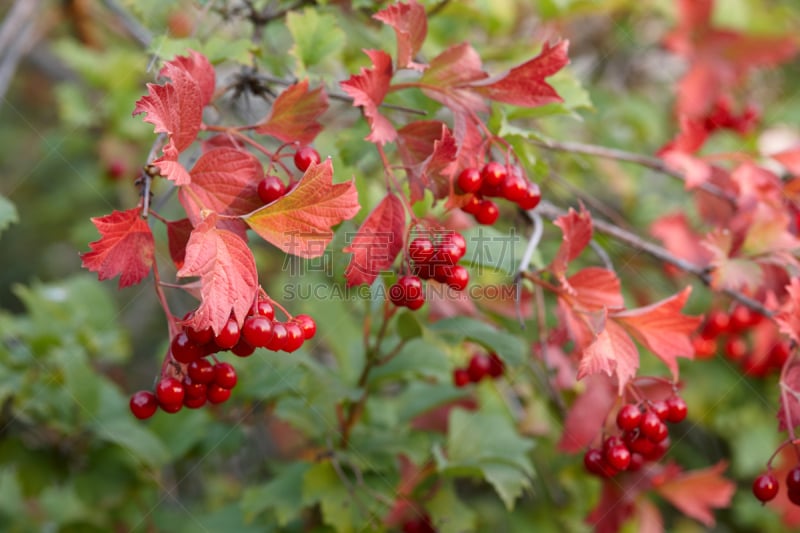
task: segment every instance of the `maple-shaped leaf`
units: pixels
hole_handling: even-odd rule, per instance
[[[590,376],[585,379],[585,390],[579,395],[570,408],[565,421],[563,431],[557,446],[559,450],[568,453],[577,453],[586,449],[600,434],[608,415],[617,399],[612,382],[607,376],[599,374]]]
[[[197,161],[191,171],[191,183],[181,188],[178,194],[179,199],[193,225],[198,225],[203,219],[202,210],[211,210],[221,215],[237,217],[251,212],[263,204],[257,193],[258,182],[263,176],[263,169],[258,159],[248,152],[232,148],[215,148],[203,154]],[[241,236],[245,234],[246,226],[242,221],[234,219],[219,220],[220,226],[236,232]]]
[[[364,50],[373,63],[373,67],[369,69],[362,68],[360,74],[351,76],[348,80],[341,82],[340,85],[345,92],[352,97],[354,106],[361,106],[372,131],[365,139],[371,142],[381,145],[394,141],[397,135],[395,128],[388,119],[379,112],[378,107],[383,101],[388,91],[393,73],[391,57],[385,52],[381,50]]]
[[[711,275],[711,286],[716,289],[726,288],[734,290],[745,288],[756,290],[763,282],[763,272],[758,263],[750,259],[736,256],[741,246],[741,238],[726,228],[711,231],[701,243],[713,255],[710,264],[713,268]]]
[[[427,17],[424,6],[414,0],[407,3],[399,2],[388,7],[373,15],[374,18],[392,27],[395,31],[397,42],[397,68],[409,68],[417,70],[424,70],[425,65],[414,62],[413,59],[420,49],[425,39],[427,32]]]
[[[617,376],[618,394],[622,394],[627,383],[634,377],[639,366],[639,358],[638,351],[633,341],[623,328],[611,320],[605,320],[605,324],[601,331],[597,333],[593,342],[583,350],[579,366],[577,378],[579,379],[592,374],[603,373],[609,376]]]
[[[274,202],[241,217],[258,235],[285,252],[306,258],[318,257],[323,254],[327,245],[333,238],[332,227],[343,221],[352,218],[359,211],[358,194],[353,182],[332,184],[333,169],[331,161],[328,159],[319,164],[310,166],[296,187],[290,192]]]
[[[159,76],[171,79],[175,84],[179,78],[184,77],[191,79],[197,84],[203,106],[211,102],[214,94],[216,80],[214,67],[204,55],[194,50],[189,50],[188,56],[176,56],[173,60],[166,62],[160,71]]]
[[[562,242],[549,268],[558,277],[562,280],[567,270],[569,263],[577,257],[591,241],[593,230],[591,214],[582,207],[579,213],[572,209],[565,215],[558,217],[554,224],[562,230]]]
[[[403,235],[405,227],[405,212],[402,201],[394,194],[390,193],[377,205],[364,221],[349,245],[342,250],[353,255],[345,272],[348,286],[352,286],[372,283],[380,272],[390,267],[403,246]]]
[[[566,279],[566,285],[571,289],[565,297],[575,306],[582,310],[596,311],[604,308],[613,309],[624,307],[620,281],[614,272],[601,267],[587,267]]]
[[[471,84],[475,91],[493,100],[522,107],[534,107],[563,101],[554,88],[545,82],[545,78],[553,75],[569,63],[567,53],[568,41],[562,41],[553,46],[545,43],[539,55],[521,65],[513,68],[499,79]]]
[[[426,190],[430,190],[436,200],[446,197],[450,193],[452,176],[456,170],[458,147],[455,137],[446,125],[439,121],[416,121],[408,124],[398,131],[398,151],[408,172],[410,199],[413,204],[423,198]]]
[[[681,314],[681,310],[684,306],[691,292],[691,287],[687,287],[679,293],[648,306],[613,313],[613,320],[621,324],[639,341],[663,361],[670,370],[676,381],[678,377],[678,366],[676,357],[693,358],[694,351],[690,335],[695,332],[701,321],[701,317],[694,317]]]
[[[701,267],[708,265],[712,256],[709,250],[700,244],[700,236],[690,226],[686,215],[681,212],[660,216],[650,227],[650,233],[655,237],[661,240],[667,250],[674,255]]]
[[[166,223],[167,231],[168,244],[170,255],[177,269],[182,268],[185,258],[187,244],[192,231],[194,228],[191,222],[187,217],[176,221],[170,221]]]
[[[91,251],[81,254],[83,267],[98,274],[99,281],[120,275],[119,288],[123,288],[140,282],[148,275],[153,263],[155,245],[152,233],[146,221],[141,218],[141,208],[138,207],[124,211],[115,211],[108,215],[91,219],[101,235],[100,239],[89,244]]]
[[[201,284],[201,301],[188,325],[200,330],[211,327],[215,334],[220,333],[232,314],[241,326],[251,308],[258,290],[258,281],[255,261],[251,251],[247,244],[240,236],[226,229],[221,229],[216,226],[218,218],[216,213],[212,212],[194,228],[187,243],[184,264],[177,273],[178,277],[199,277]]]
[[[488,74],[482,70],[480,55],[467,42],[450,47],[431,60],[429,67],[419,80],[421,84],[433,87],[422,90],[427,96],[449,107],[457,112],[469,111],[480,112],[488,109],[482,97],[470,88],[470,84],[487,78]]]
[[[699,521],[707,527],[713,527],[715,523],[713,509],[727,508],[736,490],[736,484],[721,475],[728,466],[723,460],[710,468],[681,473],[661,483],[654,482],[656,492],[667,500],[684,514]]]
[[[270,135],[284,142],[290,143],[295,142],[305,145],[310,144],[322,129],[319,118],[328,108],[328,98],[322,86],[310,91],[308,80],[303,80],[288,87],[280,93],[273,103],[269,115],[256,128],[256,133]]]

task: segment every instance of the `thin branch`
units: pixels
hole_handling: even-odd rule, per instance
[[[149,47],[153,39],[152,33],[135,19],[117,0],[102,0],[106,7],[116,15],[119,21],[131,37],[138,42],[141,46],[145,48]]]
[[[19,62],[34,44],[38,37],[35,25],[41,5],[39,0],[17,0],[8,13],[0,29],[0,101],[3,100],[17,69]]]

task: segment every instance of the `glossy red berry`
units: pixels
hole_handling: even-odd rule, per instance
[[[606,463],[603,452],[600,450],[590,447],[584,455],[584,466],[588,472],[600,477],[611,477],[616,473],[612,467]]]
[[[417,310],[423,306],[425,302],[424,295],[421,295],[417,298],[408,300],[406,303],[406,307],[412,311]]]
[[[204,352],[199,345],[198,345],[191,340],[185,331],[182,331],[174,336],[170,344],[170,351],[174,359],[180,363],[187,364],[203,356]]]
[[[184,376],[182,382],[184,389],[184,403],[187,398],[196,398],[201,397],[205,398],[207,387],[206,383],[196,382],[188,376]]]
[[[252,314],[263,316],[273,321],[275,315],[275,311],[273,305],[269,301],[265,300],[258,300],[254,306]]]
[[[702,329],[702,335],[707,338],[714,337],[726,331],[730,323],[730,317],[724,312],[717,310],[713,310],[708,313],[707,317]]]
[[[492,161],[486,164],[485,164],[481,171],[482,181],[489,186],[496,187],[501,185],[507,177],[507,171],[505,166],[500,163]]]
[[[433,242],[428,237],[418,237],[411,241],[408,248],[409,257],[412,261],[420,263],[426,263],[432,258],[435,252],[435,248]]]
[[[191,326],[186,326],[184,330],[189,339],[193,342],[198,345],[203,345],[209,343],[213,338],[213,331],[211,327],[208,327],[202,330],[197,330]]]
[[[728,358],[733,361],[738,361],[744,358],[748,352],[748,347],[747,343],[743,337],[736,335],[728,337],[724,347],[725,353]]]
[[[238,380],[236,372],[231,364],[224,362],[219,362],[214,365],[214,384],[216,384],[223,388],[230,389],[234,388]]]
[[[503,360],[495,353],[490,353],[489,356],[490,363],[489,374],[492,378],[497,378],[501,377],[504,373],[505,369],[505,364]]]
[[[668,429],[665,423],[659,418],[657,414],[651,411],[646,411],[643,416],[639,428],[642,433],[646,438],[655,443],[659,442],[668,436]]]
[[[291,321],[284,324],[287,334],[282,350],[286,352],[291,353],[295,351],[301,347],[305,340],[304,332],[303,331],[298,323]]]
[[[248,357],[255,352],[256,347],[252,345],[241,335],[240,338],[236,345],[229,350],[238,357]]]
[[[688,413],[688,408],[684,399],[676,395],[677,396],[672,396],[666,400],[666,404],[669,410],[667,420],[672,423],[678,423],[684,420]]]
[[[479,206],[477,213],[475,214],[475,218],[478,223],[484,225],[491,225],[495,223],[499,216],[499,210],[496,204],[491,200],[483,200]]]
[[[491,368],[491,362],[488,356],[484,354],[474,354],[470,360],[467,369],[471,382],[478,382],[488,375]]]
[[[155,413],[158,407],[158,401],[154,392],[142,390],[137,392],[131,396],[129,403],[130,410],[135,417],[142,420],[149,418]]]
[[[179,402],[181,403],[171,404],[163,403],[159,403],[159,408],[163,411],[172,414],[179,412],[183,407],[183,401]]]
[[[273,323],[271,319],[261,315],[250,315],[245,320],[242,329],[242,335],[248,344],[256,348],[266,347],[271,339],[273,334]]]
[[[612,467],[617,470],[626,470],[630,464],[631,460],[631,451],[623,444],[618,444],[607,449],[604,455],[605,461]]]
[[[184,397],[183,406],[192,409],[196,409],[201,407],[205,405],[207,401],[207,397],[205,393],[203,396],[192,397],[186,396]]]
[[[460,190],[465,193],[472,193],[476,192],[481,188],[482,180],[482,176],[480,171],[471,167],[463,170],[458,176],[456,182],[457,185]]]
[[[479,208],[482,199],[478,194],[474,194],[469,197],[461,208],[465,212],[469,214],[475,215]]]
[[[421,279],[415,275],[404,275],[399,278],[396,283],[391,286],[389,290],[389,298],[396,306],[406,306],[411,307],[413,301],[415,306],[418,302],[420,307],[424,301],[424,297],[422,283]]]
[[[173,377],[163,377],[157,384],[155,390],[156,397],[161,405],[181,404],[184,396],[184,387],[180,380]]]
[[[299,325],[304,334],[305,340],[309,340],[315,336],[317,329],[316,323],[312,317],[306,314],[300,314],[295,316],[293,320]]]
[[[466,240],[462,234],[457,232],[444,234],[439,242],[437,249],[439,255],[446,258],[451,264],[455,264],[463,258],[467,250],[467,245]]]
[[[800,466],[796,466],[787,472],[786,481],[786,486],[788,491],[800,492]]]
[[[261,201],[265,204],[269,204],[285,195],[287,191],[286,186],[282,180],[278,177],[273,175],[269,175],[259,181],[257,188],[257,192]]]
[[[657,415],[659,419],[663,421],[667,420],[669,413],[669,408],[666,402],[661,400],[650,403],[649,409]]]
[[[744,305],[737,305],[730,314],[728,330],[732,332],[741,332],[759,323],[763,318],[763,316]]]
[[[278,351],[282,349],[286,341],[287,337],[287,331],[284,323],[280,322],[273,322],[273,335],[266,347],[269,350],[274,351]]]
[[[240,329],[237,321],[232,317],[231,317],[220,332],[220,333],[215,336],[214,342],[221,350],[228,350],[234,347],[238,343],[240,336]]]
[[[521,175],[514,173],[508,173],[502,184],[502,194],[504,198],[512,202],[517,203],[523,200],[527,194],[527,181]]]
[[[313,148],[309,146],[304,146],[295,152],[294,157],[294,163],[297,169],[304,172],[310,167],[312,163],[319,164],[321,160],[319,153]]]
[[[203,358],[194,361],[188,365],[187,372],[189,376],[193,381],[206,384],[211,383],[214,379],[214,367],[207,359]]]
[[[456,265],[451,268],[450,274],[446,280],[447,285],[457,291],[463,291],[467,286],[469,282],[469,274],[466,268],[461,265]]]
[[[772,500],[777,496],[779,489],[779,484],[777,479],[771,474],[761,474],[753,481],[752,489],[754,496],[760,501],[765,503]]]
[[[637,428],[638,428],[642,418],[642,413],[639,407],[634,404],[625,404],[619,411],[616,418],[616,423],[619,429],[626,431],[632,431]]]
[[[541,202],[541,192],[539,186],[532,182],[528,181],[526,185],[526,194],[516,203],[520,208],[527,211],[535,208]]]
[[[635,472],[639,470],[643,467],[645,463],[645,459],[641,454],[633,452],[631,455],[631,459],[627,470],[631,472]]]
[[[453,372],[453,382],[456,387],[464,387],[471,382],[470,375],[467,369],[461,368],[456,368]]]
[[[231,389],[223,387],[217,383],[213,383],[208,386],[206,399],[213,404],[219,404],[224,402],[228,400],[231,394]]]

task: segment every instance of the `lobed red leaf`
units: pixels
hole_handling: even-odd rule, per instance
[[[387,118],[380,114],[378,107],[383,101],[388,91],[393,73],[391,57],[385,52],[381,50],[364,50],[373,63],[373,67],[369,69],[362,68],[360,74],[352,76],[347,80],[340,83],[343,90],[353,98],[353,105],[362,107],[372,132],[365,139],[371,142],[381,145],[394,141],[397,135],[395,128]]]
[[[579,213],[572,209],[565,215],[558,218],[555,223],[562,231],[562,242],[549,268],[558,278],[563,278],[570,262],[576,258],[591,241],[593,230],[591,214],[582,207]]]
[[[166,223],[167,231],[168,244],[170,255],[177,269],[182,268],[185,258],[187,244],[193,228],[191,221],[187,217],[176,221],[170,221]]]
[[[427,34],[427,16],[424,7],[415,0],[411,0],[409,3],[401,2],[391,5],[375,14],[374,18],[392,27],[395,31],[397,42],[397,68],[409,68],[417,70],[424,70],[425,65],[414,62],[414,56],[418,53]]]
[[[721,475],[727,467],[726,463],[722,461],[709,468],[682,473],[662,483],[654,482],[656,492],[686,515],[699,521],[707,527],[713,527],[715,523],[713,509],[728,507],[736,490],[736,484]]]
[[[319,118],[328,108],[328,98],[322,87],[308,91],[308,80],[303,80],[288,87],[280,93],[273,103],[269,114],[256,128],[256,133],[270,135],[284,142],[290,143],[295,142],[305,145],[310,144],[322,129]]]
[[[639,356],[638,351],[633,341],[623,328],[610,320],[606,320],[605,326],[596,336],[593,342],[584,349],[579,366],[577,378],[579,379],[592,374],[603,373],[609,376],[617,376],[618,394],[622,394],[628,381],[634,377],[639,366]]]

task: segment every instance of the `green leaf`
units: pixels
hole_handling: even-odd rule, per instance
[[[401,377],[412,377],[421,376],[437,378],[445,378],[449,376],[451,367],[446,354],[439,344],[420,338],[415,338],[407,343],[388,363],[377,367],[370,373],[369,380],[370,384],[386,379]]]
[[[397,332],[401,339],[405,340],[409,340],[422,336],[422,327],[416,317],[416,313],[406,311],[399,314],[397,321]]]
[[[99,402],[99,392],[98,385],[101,378],[88,363],[84,354],[77,350],[65,350],[57,349],[55,355],[64,375],[66,389],[69,393],[77,408],[76,410],[82,420],[92,420],[97,414]]]
[[[92,513],[91,508],[85,503],[79,499],[74,489],[71,485],[59,486],[52,485],[44,490],[39,497],[39,503],[46,517],[57,524],[64,524],[90,518]]]
[[[477,514],[474,509],[464,503],[458,496],[452,482],[445,482],[438,489],[433,498],[426,503],[426,509],[430,512],[433,524],[440,533],[461,533],[475,530]]]
[[[521,339],[507,332],[501,331],[486,323],[469,317],[454,317],[441,320],[430,326],[429,330],[438,333],[454,342],[460,342],[466,339],[479,343],[489,350],[495,352],[504,360],[513,365],[518,365],[524,363],[525,345]]]
[[[100,438],[117,444],[129,452],[135,460],[142,463],[155,468],[162,466],[168,461],[170,455],[164,444],[148,430],[142,427],[142,423],[125,416],[119,416],[96,423],[94,428],[96,433]]]
[[[3,195],[0,195],[0,234],[13,223],[18,222],[18,214],[15,205]]]
[[[173,459],[177,459],[186,455],[188,451],[203,441],[212,422],[207,409],[194,410],[184,409],[179,416],[154,416],[147,429],[163,442],[168,444],[168,449]]]
[[[464,390],[456,388],[449,383],[445,384],[434,384],[418,381],[410,383],[407,388],[397,396],[398,406],[398,417],[400,421],[408,422],[417,416],[430,410],[436,407],[469,396]]]
[[[306,472],[310,469],[311,464],[303,462],[294,462],[280,472],[269,482],[259,486],[250,487],[245,490],[241,505],[246,521],[252,521],[260,514],[270,509],[274,511],[279,526],[285,526],[299,515],[304,506],[303,501],[303,490]]]
[[[21,487],[17,479],[17,475],[15,471],[10,469],[4,469],[0,471],[0,512],[12,515],[17,514],[24,505],[24,500]]]
[[[493,228],[484,226],[477,226],[462,233],[467,243],[467,253],[463,260],[464,264],[470,266],[476,274],[481,274],[482,269],[501,272],[513,277],[519,267],[519,262],[523,256],[526,243],[526,239],[516,233],[513,227],[507,231],[501,232]]]
[[[307,505],[319,503],[321,507],[324,522],[332,527],[339,533],[349,533],[355,531],[358,523],[354,506],[355,502],[353,496],[347,489],[339,478],[331,462],[320,462],[309,468],[304,474],[303,491],[303,503]]]
[[[289,53],[296,58],[298,73],[298,77],[303,77],[309,68],[319,65],[330,56],[339,54],[345,43],[345,33],[338,27],[335,17],[329,14],[321,13],[316,9],[307,8],[301,13],[293,11],[286,16],[286,24],[295,42]]]

